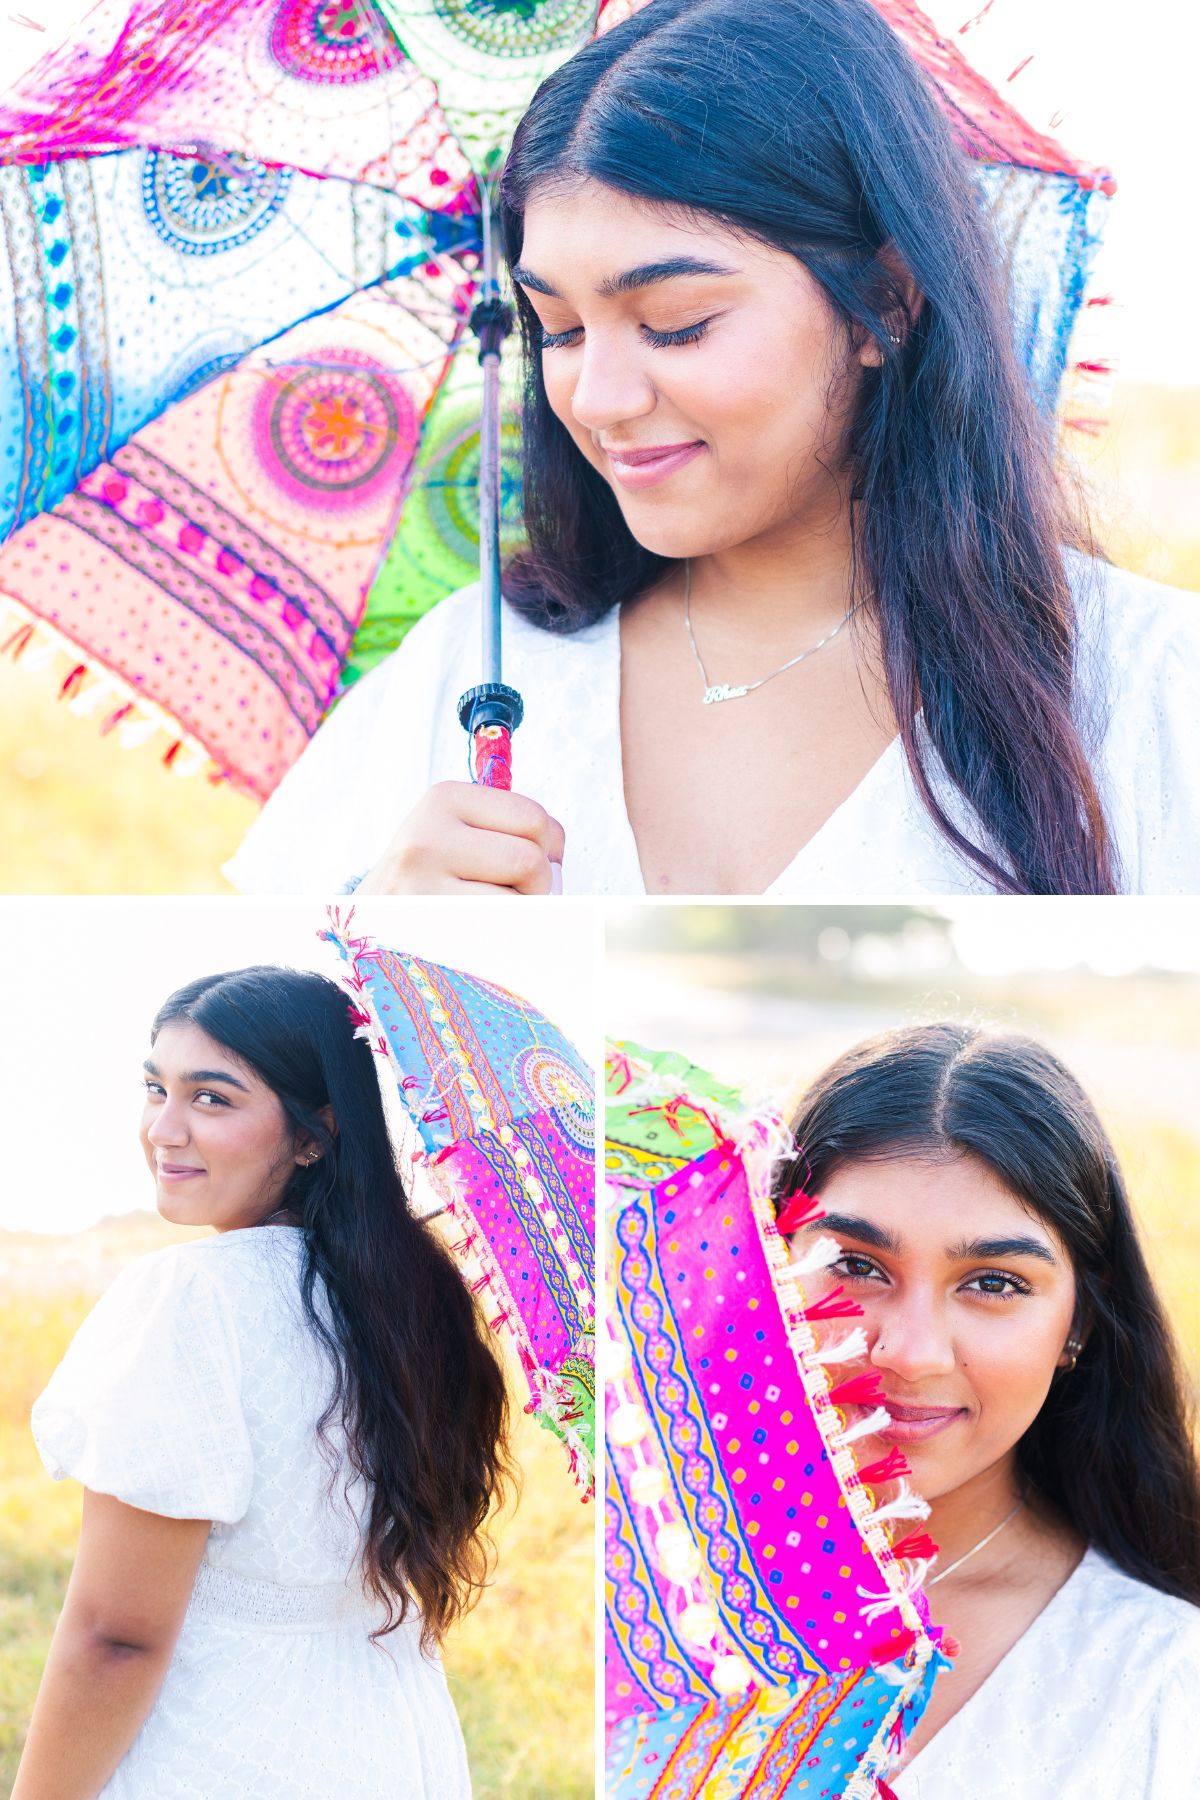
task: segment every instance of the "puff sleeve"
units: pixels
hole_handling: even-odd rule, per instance
[[[32,1412],[33,1435],[47,1472],[56,1480],[69,1477],[138,1508],[171,1517],[237,1522],[248,1509],[253,1477],[252,1451],[241,1403],[241,1354],[230,1303],[196,1246],[182,1244],[140,1259],[122,1272],[86,1318]]]

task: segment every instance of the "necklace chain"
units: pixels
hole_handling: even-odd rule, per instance
[[[690,560],[685,563],[683,604],[685,628],[704,686],[703,704],[710,705],[742,697],[760,688],[771,680],[815,654],[837,636],[861,606],[861,600],[851,606],[835,627],[816,643],[754,682],[740,685],[710,683],[696,640],[691,622],[690,603],[691,570]]]
[[[1025,1504],[1022,1498],[998,1525],[970,1549],[947,1568],[924,1583],[926,1587],[933,1586],[960,1567],[978,1552],[987,1546],[1012,1520]]]

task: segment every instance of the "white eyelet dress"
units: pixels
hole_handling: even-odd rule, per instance
[[[374,1645],[368,1636],[381,1617],[360,1586],[365,1484],[357,1477],[346,1487],[345,1441],[336,1418],[329,1430],[336,1480],[317,1440],[316,1425],[332,1393],[332,1363],[304,1314],[300,1293],[303,1241],[298,1228],[269,1226],[233,1231],[153,1253],[125,1269],[87,1317],[33,1411],[33,1432],[48,1473],[168,1517],[212,1519],[212,1528],[175,1650],[152,1710],[100,1800],[356,1800],[469,1800],[470,1785],[462,1736],[440,1662],[422,1653],[416,1616]]]

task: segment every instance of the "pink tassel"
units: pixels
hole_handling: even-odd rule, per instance
[[[60,688],[58,698],[62,700],[66,700],[78,692],[87,673],[87,665],[79,664],[72,668],[64,680]]]
[[[938,1545],[925,1533],[913,1533],[891,1546],[891,1554],[894,1559],[931,1560],[938,1552]]]
[[[863,1310],[857,1303],[845,1296],[844,1288],[839,1284],[820,1299],[803,1309],[803,1315],[808,1321],[831,1319],[841,1317],[864,1317]]]
[[[958,1640],[948,1633],[943,1633],[940,1648],[945,1656],[952,1661],[956,1660],[961,1654],[961,1646]]]
[[[477,1293],[489,1286],[492,1279],[492,1273],[486,1273],[470,1285],[470,1291]]]
[[[918,1640],[918,1634],[914,1629],[906,1628],[895,1635],[872,1646],[867,1653],[868,1661],[874,1664],[887,1663],[900,1659]]]
[[[959,29],[959,35],[965,34],[979,23],[991,10],[994,0],[987,0],[981,11],[965,22]],[[884,1796],[884,1800],[889,1800],[889,1796]]]
[[[777,1231],[784,1235],[791,1234],[805,1225],[815,1222],[824,1216],[824,1210],[813,1197],[801,1190],[788,1197],[775,1222]]]
[[[895,1792],[882,1777],[876,1777],[878,1800],[898,1800]]]
[[[894,1751],[898,1754],[902,1751],[906,1740],[906,1733],[903,1721],[903,1707],[893,1722],[888,1735],[888,1741]]]
[[[876,1370],[862,1372],[830,1390],[829,1400],[837,1405],[851,1405],[874,1406],[883,1400],[881,1377]]]
[[[1017,66],[1007,78],[1008,82],[1012,82],[1027,68],[1034,58],[1032,53]]]
[[[168,768],[172,767],[183,747],[182,740],[175,740],[166,751],[162,758],[163,765]]]
[[[902,1479],[911,1475],[911,1467],[901,1451],[893,1447],[886,1457],[858,1470],[860,1483],[876,1485]]]

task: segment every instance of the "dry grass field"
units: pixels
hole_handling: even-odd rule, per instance
[[[477,1800],[592,1800],[594,1719],[593,1508],[578,1501],[557,1442],[521,1414],[519,1405],[515,1449],[524,1474],[522,1496],[496,1523],[499,1566],[494,1585],[447,1645],[444,1659],[465,1733]],[[98,1292],[129,1258],[186,1233],[137,1216],[62,1239],[0,1234],[0,1501],[0,1794],[7,1797],[77,1538],[81,1489],[73,1482],[54,1483],[44,1474],[27,1427],[30,1406]]]

